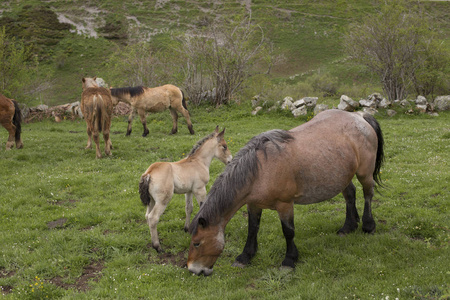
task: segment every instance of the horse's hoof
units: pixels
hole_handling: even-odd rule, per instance
[[[246,265],[240,262],[236,261],[232,264],[232,267],[244,268],[245,266]]]

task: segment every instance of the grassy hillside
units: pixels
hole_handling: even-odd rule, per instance
[[[251,13],[253,21],[262,27],[267,37],[274,42],[275,54],[282,54],[287,58],[286,62],[274,68],[270,79],[278,81],[293,78],[297,81],[303,79],[299,75],[304,73],[325,72],[333,74],[339,80],[348,84],[360,84],[361,80],[373,86],[377,84],[370,76],[362,76],[359,69],[344,61],[346,52],[341,39],[349,24],[360,20],[377,9],[378,1],[295,0],[277,1],[266,0],[252,1],[122,1],[113,0],[105,1],[57,1],[12,0],[0,2],[0,11],[5,25],[14,24],[12,31],[20,37],[32,38],[32,42],[40,45],[36,49],[42,58],[42,64],[52,71],[51,88],[40,95],[38,101],[50,104],[64,103],[78,100],[81,89],[79,82],[81,76],[100,76],[108,80],[108,68],[104,63],[116,48],[144,39],[150,40],[155,46],[164,48],[165,43],[172,35],[182,34],[190,29],[214,23],[218,19],[230,19],[240,15]],[[450,7],[446,1],[427,1],[422,3],[440,25],[441,31],[450,33],[448,19]],[[65,28],[55,31],[55,26],[48,28],[33,22],[49,20],[48,13],[43,13],[45,18],[34,12],[30,13],[34,7],[42,7],[43,4],[60,19],[70,23],[72,34]],[[57,32],[50,39],[42,41],[37,38],[47,35],[50,30]],[[36,26],[42,26],[41,30],[36,29],[28,30]]]

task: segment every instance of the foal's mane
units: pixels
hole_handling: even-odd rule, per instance
[[[280,143],[286,143],[294,138],[288,131],[280,130],[271,130],[254,137],[239,151],[233,159],[226,167],[224,171],[216,180],[212,186],[206,200],[201,207],[198,213],[194,218],[189,229],[190,234],[196,234],[198,223],[199,218],[205,219],[208,224],[218,220],[222,213],[226,211],[233,205],[233,201],[236,197],[237,193],[255,178],[258,172],[260,163],[257,156],[257,151],[262,151],[267,157],[267,148],[270,144],[275,145],[278,150],[280,150]]]
[[[205,137],[201,140],[197,142],[197,144],[193,147],[188,155],[188,157],[189,157],[195,154],[198,149],[208,140],[214,137],[216,133],[217,132],[214,132]]]
[[[121,96],[128,95],[131,97],[135,97],[140,95],[144,93],[144,87],[142,86],[137,86],[135,87],[131,87],[115,88],[111,88],[111,92],[112,96],[119,97]]]

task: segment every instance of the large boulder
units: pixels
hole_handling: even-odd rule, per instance
[[[340,99],[340,102],[338,106],[338,109],[346,111],[354,111],[358,106],[359,108],[359,102],[354,101],[354,100],[349,97],[345,95],[342,95]]]
[[[450,95],[445,95],[447,96],[440,96],[436,97],[433,103],[434,105],[435,110],[441,111],[445,111],[450,110]]]

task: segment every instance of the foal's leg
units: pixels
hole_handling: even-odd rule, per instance
[[[164,212],[167,206],[173,195],[173,193],[166,194],[168,195],[163,194],[155,195],[154,199],[155,203],[153,207],[150,212],[148,212],[149,208],[148,208],[146,216],[148,224],[150,229],[152,246],[157,252],[162,252],[162,248],[161,248],[157,229],[157,225],[161,216]]]
[[[176,110],[174,108],[170,107],[169,109],[172,117],[173,125],[171,132],[171,134],[176,134],[177,132],[177,128],[178,114]]]
[[[294,213],[293,202],[289,203],[284,203],[277,205],[277,209],[281,222],[282,226],[282,230],[286,241],[286,254],[285,258],[282,263],[282,266],[294,268],[296,263],[298,259],[298,251],[296,246],[294,242],[295,231],[294,222]]]
[[[187,232],[188,232],[190,223],[190,217],[192,213],[193,209],[193,193],[189,192],[185,194],[186,206],[185,205],[186,218],[184,227],[184,231]]]
[[[248,234],[246,243],[242,253],[235,259],[233,266],[238,267],[243,267],[249,263],[252,258],[253,258],[257,251],[258,246],[257,241],[257,235],[259,230],[262,211],[262,209],[256,207],[249,204],[247,205],[248,215]]]
[[[342,193],[346,201],[346,217],[345,222],[342,228],[338,232],[339,235],[344,235],[352,232],[356,230],[358,226],[359,218],[355,202],[356,202],[356,189],[353,183],[352,182],[346,187]]]

